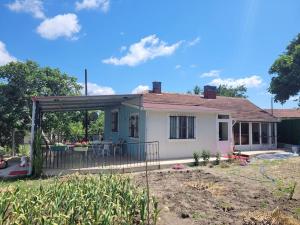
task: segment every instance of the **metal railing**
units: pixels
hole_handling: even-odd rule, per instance
[[[116,144],[111,143],[101,142],[84,146],[74,146],[72,145],[56,146],[51,145],[47,147],[43,145],[43,169],[95,169],[99,168],[108,169],[121,169],[146,166],[146,161],[148,166],[155,165],[160,166],[159,153],[159,141],[154,141],[152,142],[140,142]]]

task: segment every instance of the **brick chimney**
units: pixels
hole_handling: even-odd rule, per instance
[[[204,98],[209,99],[216,99],[216,97],[217,91],[216,86],[213,86],[207,85],[205,86],[204,87]]]
[[[161,94],[161,82],[155,81],[152,82],[153,88],[152,89],[152,93]]]

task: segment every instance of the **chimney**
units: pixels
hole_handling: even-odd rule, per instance
[[[161,94],[161,82],[155,81],[153,82],[152,83],[153,86],[152,93]]]
[[[216,97],[217,91],[216,86],[213,86],[207,85],[205,86],[204,87],[204,98],[209,99],[216,99]]]

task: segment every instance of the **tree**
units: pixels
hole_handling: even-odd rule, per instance
[[[217,89],[217,95],[221,96],[232,97],[238,97],[247,98],[246,94],[247,90],[248,89],[244,86],[242,85],[236,87],[232,87],[225,85],[220,85]]]
[[[0,67],[0,145],[9,145],[11,142],[11,136],[13,129],[18,129],[25,130],[29,129],[31,120],[32,96],[50,96],[79,95],[81,87],[77,82],[76,78],[63,73],[59,69],[55,69],[48,67],[41,67],[36,63],[32,61],[27,61],[25,62],[12,62]],[[67,121],[67,117],[61,114],[49,113],[44,116],[44,126],[45,130],[49,131],[57,126],[68,127],[63,125],[63,121]],[[72,114],[71,117],[79,117],[81,116]]]
[[[189,94],[199,95],[203,93],[202,92],[201,88],[197,85],[193,88],[193,91],[190,91],[190,90],[186,92]]]
[[[300,32],[295,39],[291,41],[287,47],[285,52],[277,58],[271,67],[269,73],[274,76],[271,81],[269,89],[268,88],[269,92],[275,95],[274,98],[275,102],[285,103],[291,96],[298,96],[300,89]]]

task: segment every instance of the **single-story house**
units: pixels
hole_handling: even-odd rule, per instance
[[[277,147],[277,132],[276,130],[278,119],[255,105],[245,98],[237,98],[216,96],[216,87],[210,86],[205,86],[204,91],[204,96],[184,94],[165,93],[161,92],[161,82],[153,82],[153,90],[147,93],[143,93],[140,102],[140,106],[128,103],[128,102],[118,106],[113,106],[105,109],[105,124],[104,139],[109,139],[116,141],[121,138],[131,141],[139,140],[142,141],[159,141],[161,159],[180,158],[192,157],[194,151],[209,150],[213,155],[217,152],[224,154],[234,149],[243,151],[250,150],[273,149]],[[140,119],[138,112],[139,107],[141,107]]]
[[[270,110],[272,109],[267,109],[268,112],[281,120],[278,124],[277,126],[278,134],[278,143],[292,145],[300,145],[300,109],[276,109]]]
[[[82,96],[59,96],[33,97],[32,123],[32,137],[31,143],[33,143],[35,131],[42,125],[42,113],[101,109],[105,112],[104,131],[104,139],[116,143],[121,140],[127,143],[149,143],[154,142],[159,143],[159,159],[191,158],[195,151],[209,150],[212,154],[219,152],[224,155],[233,150],[249,151],[250,150],[273,149],[277,147],[277,125],[278,119],[266,111],[258,107],[245,98],[222,97],[216,95],[216,87],[212,86],[204,86],[204,96],[188,94],[165,93],[161,91],[161,82],[153,82],[153,89],[147,93],[122,95]],[[31,149],[31,160],[32,158],[33,150],[33,146]]]

